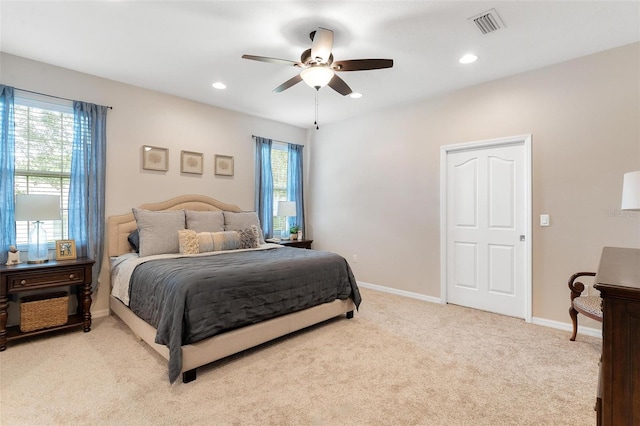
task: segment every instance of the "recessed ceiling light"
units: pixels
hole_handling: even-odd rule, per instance
[[[225,89],[226,89],[227,86],[224,83],[220,82],[216,82],[212,84],[212,88],[213,87],[220,90]]]
[[[350,95],[350,97],[354,99],[358,99],[362,97],[363,95],[362,93],[356,92],[352,92]]]
[[[465,55],[459,59],[459,62],[463,64],[467,64],[475,62],[478,58],[476,55],[472,54],[467,54]]]

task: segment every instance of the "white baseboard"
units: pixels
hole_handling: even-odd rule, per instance
[[[571,323],[565,323],[557,321],[550,320],[542,318],[532,317],[532,324],[540,325],[570,332],[572,332],[573,328]],[[594,328],[586,327],[578,325],[578,334],[581,334],[593,337],[602,338],[602,330]]]
[[[102,309],[104,310],[92,311],[91,313],[92,319],[95,318],[97,318],[106,317],[110,315],[110,313],[109,309]]]
[[[442,303],[440,298],[392,288],[369,283],[360,281],[358,281],[358,286],[397,295],[411,298],[434,303]],[[570,332],[572,331],[572,324],[555,321],[542,318],[533,317],[531,323]],[[577,333],[589,336],[600,338],[602,338],[602,331],[598,329],[581,326],[579,324]]]
[[[420,300],[435,303],[441,303],[441,299],[436,297],[421,294],[387,287],[369,283],[360,281],[357,281],[358,286],[397,295]]]

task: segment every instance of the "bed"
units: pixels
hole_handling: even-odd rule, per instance
[[[196,368],[304,328],[339,316],[352,317],[361,300],[356,282],[346,260],[337,254],[282,246],[265,242],[254,212],[244,212],[238,207],[201,195],[185,195],[160,203],[143,205],[126,214],[108,217],[108,250],[111,282],[110,309],[137,335],[168,361],[169,379],[172,384],[181,374],[184,383],[196,380]],[[173,226],[179,226],[182,216],[185,229],[178,228],[178,247]]]

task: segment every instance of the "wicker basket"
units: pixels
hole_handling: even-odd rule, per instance
[[[68,319],[68,302],[69,298],[67,292],[57,292],[39,295],[29,296],[21,298],[20,309],[20,331],[26,332],[63,325],[67,323]]]

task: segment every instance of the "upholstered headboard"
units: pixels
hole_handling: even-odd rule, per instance
[[[203,211],[220,210],[234,212],[242,212],[239,206],[224,203],[212,198],[201,195],[183,195],[164,202],[149,204],[142,204],[139,208],[153,211],[176,210],[194,210]],[[127,239],[130,233],[136,229],[136,222],[132,211],[126,214],[109,217],[107,233],[108,237],[108,256],[118,256],[130,252],[131,248]]]

